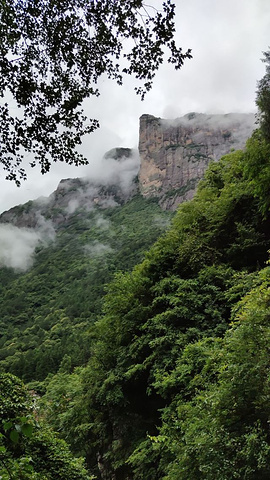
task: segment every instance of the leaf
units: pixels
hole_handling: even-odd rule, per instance
[[[10,433],[10,438],[12,442],[16,444],[17,443],[18,443],[19,438],[19,434],[16,430],[12,430]]]
[[[31,437],[32,435],[33,429],[33,425],[29,424],[24,424],[21,429],[23,434],[27,437]]]
[[[27,422],[27,417],[23,416],[24,417],[19,417],[20,420],[22,424],[28,423]]]
[[[5,431],[9,430],[12,426],[13,425],[12,422],[8,421],[7,422],[3,422],[3,427]]]

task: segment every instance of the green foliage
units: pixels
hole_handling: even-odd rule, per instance
[[[39,402],[39,407],[42,416],[54,429],[58,431],[71,447],[72,451],[85,456],[87,452],[84,433],[85,428],[82,424],[82,418],[87,423],[87,412],[85,407],[81,402],[83,394],[82,376],[83,368],[81,367],[76,369],[72,373],[65,370],[63,361],[58,372],[55,376],[49,376],[43,385],[46,393],[41,398]],[[40,388],[40,384],[36,385]]]
[[[268,255],[270,237],[268,212],[262,213],[261,203],[246,173],[246,163],[253,147],[252,141],[245,152],[235,152],[225,157],[217,164],[211,164],[195,198],[178,209],[170,228],[147,252],[145,260],[130,272],[118,274],[108,287],[102,317],[91,328],[90,356],[88,364],[80,373],[80,392],[75,402],[71,400],[66,411],[60,414],[60,419],[72,413],[76,418],[81,446],[88,445],[86,455],[89,465],[94,466],[97,456],[104,475],[124,479],[189,478],[220,479],[239,478],[267,478],[268,440],[264,427],[266,420],[256,414],[248,421],[250,405],[244,406],[246,399],[251,402],[256,391],[262,392],[265,377],[260,379],[259,371],[252,369],[246,379],[239,365],[239,377],[246,385],[242,392],[239,383],[232,389],[240,346],[235,347],[234,356],[229,355],[236,333],[236,326],[229,330],[230,322],[241,310],[240,299],[255,287],[256,296],[262,280],[257,270],[265,266]],[[51,402],[58,397],[56,385],[63,383],[65,376],[50,380],[47,390]],[[66,439],[70,435],[67,422],[63,425],[59,419],[53,425]],[[245,388],[252,383],[253,376],[252,396],[248,398]],[[250,332],[250,336],[255,351],[256,335]],[[268,338],[267,333],[264,346],[259,343],[257,348],[264,348],[263,359]],[[260,355],[254,358],[254,367],[260,364]],[[228,363],[232,375],[225,381]],[[238,420],[233,410],[239,401]],[[242,338],[242,348],[247,348],[249,343]],[[236,421],[234,431],[229,428]],[[72,375],[67,382],[72,386]],[[226,396],[222,389],[226,383]],[[228,420],[227,426],[222,411]],[[76,431],[73,424],[70,432]]]
[[[188,368],[188,374],[193,373],[188,383],[190,397],[184,397],[182,391],[176,395],[172,404],[163,411],[163,424],[157,442],[161,443],[168,456],[170,453],[171,457],[164,479],[187,479],[200,478],[228,480],[234,478],[255,480],[268,478],[270,473],[269,466],[270,445],[269,432],[269,381],[268,362],[270,333],[269,326],[269,293],[270,271],[268,267],[258,275],[257,286],[241,301],[233,325],[225,335],[224,339],[215,345],[212,339],[206,339],[203,346],[200,342],[186,348],[175,372],[172,373],[173,378],[181,378]],[[196,351],[196,368],[194,372],[194,355]],[[190,392],[191,384],[196,387]]]
[[[269,188],[270,168],[269,164],[270,144],[265,138],[261,130],[256,130],[251,139],[249,139],[247,143],[248,147],[246,158],[245,173],[250,182],[250,184],[259,200],[261,209],[264,214],[269,211],[270,203]]]
[[[18,338],[20,331],[34,334],[39,326],[48,332],[35,350],[41,363],[47,356],[52,363],[48,368],[54,373],[37,386],[44,395],[40,401],[40,414],[71,446],[76,455],[85,455],[89,469],[100,478],[166,480],[221,479],[267,480],[270,476],[269,397],[269,317],[270,267],[265,267],[269,255],[270,229],[269,195],[267,181],[268,144],[258,130],[248,142],[246,150],[232,153],[210,165],[194,199],[180,206],[173,219],[171,226],[151,247],[140,262],[131,270],[134,257],[120,269],[120,258],[111,253],[101,258],[104,266],[114,279],[102,288],[106,294],[101,305],[83,304],[79,314],[72,311],[77,296],[83,295],[87,285],[79,282],[81,270],[88,275],[85,263],[80,263],[77,248],[79,238],[86,245],[101,238],[95,229],[92,237],[82,221],[69,223],[70,232],[76,230],[76,242],[69,237],[73,250],[71,255],[66,246],[67,230],[60,232],[61,246],[71,263],[66,286],[61,282],[61,274],[55,273],[56,284],[64,289],[61,304],[53,294],[50,305],[56,308],[39,316],[32,331],[21,329],[17,322]],[[121,208],[108,210],[106,216],[115,226],[109,232],[107,241],[114,249],[123,242],[122,256],[128,242],[128,253],[137,242],[139,246],[151,216],[136,215],[138,205],[146,205],[138,197]],[[76,332],[81,332],[88,354],[83,366],[73,369],[76,340]],[[49,263],[39,264],[39,278],[27,276],[40,294],[40,280],[46,273]],[[6,435],[17,424],[14,416],[6,422]],[[97,258],[88,260],[94,272],[100,272],[101,262],[96,264]],[[18,304],[23,305],[26,289],[18,289]],[[20,286],[19,277],[8,272],[8,281]],[[66,267],[59,250],[54,260]],[[157,209],[156,203],[149,203],[145,211]],[[130,243],[120,234],[125,229],[131,239]],[[44,348],[44,358],[40,353],[39,348]],[[3,284],[3,293],[9,295]],[[64,303],[69,296],[73,301]]]
[[[41,425],[37,424],[33,411],[34,403],[21,381],[17,378],[8,374],[0,374],[0,410],[1,414],[0,435],[0,475],[2,479],[9,480],[55,480],[56,478],[64,480],[68,479],[73,480],[90,480],[90,476],[84,467],[81,459],[74,459],[70,453],[67,446],[64,441],[59,439],[49,430]]]
[[[270,140],[270,51],[266,51],[268,52],[264,52],[264,56],[263,61],[266,65],[266,72],[264,76],[258,83],[257,95],[256,99],[256,103],[259,109],[259,113],[258,118],[259,116],[260,129],[264,137],[269,144]]]
[[[191,58],[190,49],[185,53],[175,45],[174,5],[168,0],[163,3],[162,10],[158,10],[137,0],[123,2],[75,0],[71,3],[58,0],[19,1],[1,2],[0,23],[0,61],[1,83],[0,96],[13,98],[13,104],[3,103],[0,108],[1,154],[0,162],[7,173],[7,179],[13,180],[19,185],[21,179],[27,178],[22,163],[25,153],[31,152],[34,158],[29,165],[34,166],[39,163],[42,174],[49,170],[52,161],[65,161],[69,164],[83,164],[88,162],[75,148],[82,143],[81,137],[99,127],[98,121],[87,117],[81,108],[84,101],[91,96],[99,96],[98,81],[104,75],[122,85],[124,75],[133,75],[142,85],[135,89],[142,97],[150,90],[156,72],[163,61],[165,48],[169,51],[168,62],[173,64],[176,69],[180,68],[186,58]],[[13,114],[17,107],[21,111],[20,115]],[[133,40],[130,45],[127,39]]]
[[[139,194],[123,205],[93,210],[88,212],[78,210],[65,221],[65,228],[58,228],[55,242],[48,247],[40,248],[36,254],[34,266],[28,272],[17,274],[8,269],[0,268],[0,319],[1,336],[0,343],[0,365],[3,369],[19,376],[26,381],[42,380],[50,373],[56,373],[65,354],[70,355],[72,368],[86,363],[89,357],[89,336],[87,332],[100,313],[106,284],[111,280],[115,272],[130,269],[143,258],[144,252],[164,230],[171,217],[170,212],[163,212],[155,201],[144,199]]]

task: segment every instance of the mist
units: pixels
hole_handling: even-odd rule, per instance
[[[201,140],[201,134],[199,130],[229,130],[231,141],[235,143],[234,148],[241,148],[241,147],[251,135],[256,127],[256,115],[252,113],[239,113],[217,114],[208,114],[192,112],[181,117],[173,119],[160,119],[160,123],[164,129],[171,127],[190,127],[194,130],[193,135],[194,140],[198,137],[199,144]],[[198,133],[196,133],[196,129],[198,129]]]
[[[111,185],[118,185],[124,193],[128,193],[132,185],[134,178],[138,174],[140,166],[140,158],[137,150],[132,150],[132,153],[130,157],[123,156],[119,159],[113,158],[114,150],[110,151],[112,156],[110,158],[110,152],[108,152],[99,160],[92,163],[91,167],[91,171],[86,177],[88,181],[94,184],[106,186]]]
[[[79,179],[69,179],[61,180],[56,191],[51,195],[51,199],[56,201],[58,206],[64,208],[66,213],[70,215],[80,208],[89,211],[93,210],[96,204],[104,208],[110,207],[114,207],[119,205],[113,196],[108,195],[104,197],[100,192],[101,187],[117,186],[125,197],[133,191],[134,187],[134,180],[139,171],[140,165],[140,158],[137,150],[131,150],[129,156],[122,155],[120,158],[112,158],[116,150],[114,149],[105,154],[101,159],[97,159],[91,166],[91,173]]]
[[[34,253],[37,246],[41,241],[41,236],[39,232],[24,228],[19,228],[10,224],[2,224],[0,227],[0,265],[19,271],[26,271],[32,266],[34,258]]]
[[[49,246],[55,239],[56,234],[51,221],[47,220],[38,212],[36,214],[37,224],[35,229],[16,226],[10,223],[6,223],[0,224],[0,266],[3,267],[11,268],[19,272],[24,272],[31,268],[34,262],[35,255],[35,251],[38,245]]]
[[[86,245],[84,247],[84,251],[86,255],[97,257],[98,256],[102,256],[113,251],[113,250],[109,245],[101,243],[97,241],[96,241]]]

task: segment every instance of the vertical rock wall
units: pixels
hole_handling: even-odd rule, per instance
[[[233,149],[239,149],[244,148],[245,143],[254,128],[255,119],[253,114],[208,115],[192,113],[175,120],[165,120],[149,115],[143,115],[140,120],[139,152],[141,159],[141,166],[139,176],[140,192],[146,197],[156,196],[160,197],[160,204],[166,209],[175,209],[179,203],[192,198],[196,190],[199,181],[203,176],[210,161],[216,161]]]

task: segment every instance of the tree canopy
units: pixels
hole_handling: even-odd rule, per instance
[[[25,153],[31,152],[31,167],[39,163],[42,174],[49,170],[52,162],[61,161],[76,165],[88,163],[86,159],[75,149],[81,144],[83,135],[93,132],[99,126],[98,119],[88,118],[83,109],[83,101],[92,96],[99,96],[98,80],[104,75],[121,85],[125,75],[131,75],[138,79],[138,85],[135,90],[143,99],[146,92],[151,89],[154,76],[164,59],[165,51],[169,52],[167,61],[179,70],[186,58],[191,58],[191,50],[184,53],[177,47],[174,39],[175,29],[175,5],[169,0],[163,1],[162,11],[139,0],[123,0],[119,1],[107,0],[76,0],[72,2],[64,0],[2,0],[0,10],[0,72],[1,78],[0,95],[2,99],[0,105],[0,125],[1,137],[0,160],[9,180],[13,180],[19,185],[21,180],[26,178],[23,160]]]

